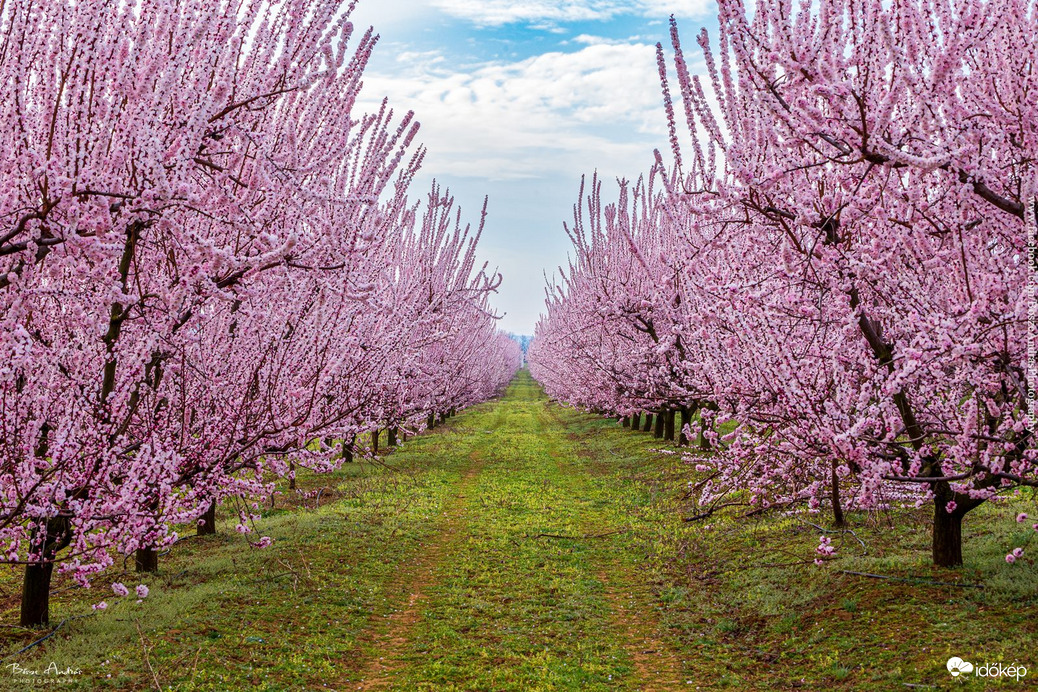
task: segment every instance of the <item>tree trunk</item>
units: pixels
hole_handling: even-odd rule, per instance
[[[24,627],[35,627],[49,623],[49,600],[51,579],[53,572],[53,562],[58,552],[68,546],[72,538],[71,521],[66,517],[55,517],[47,520],[41,555],[42,563],[26,565],[23,580],[23,588],[20,618],[20,624]],[[34,546],[39,546],[39,529],[34,529],[31,539]]]
[[[379,448],[379,438],[380,432],[377,428],[371,432],[372,455],[378,454]]]
[[[834,518],[834,525],[839,528],[844,528],[846,524],[841,502],[839,477],[836,470],[836,463],[833,461],[831,471],[831,500]]]
[[[655,414],[653,437],[656,439],[662,439],[664,434],[665,420],[666,415],[664,411],[660,411]]]
[[[435,428],[436,422],[435,412],[429,412],[427,420],[427,430],[431,430]]]
[[[958,498],[947,482],[934,483],[934,522],[932,538],[932,556],[934,565],[944,567],[957,567],[963,565],[962,552],[962,520],[967,511],[980,504],[981,501],[965,497]],[[953,500],[958,504],[954,512],[949,513],[946,508],[948,503]]]
[[[51,579],[54,565],[52,561],[39,564],[26,565],[24,574],[20,618],[20,626],[25,627],[38,627],[49,623],[49,600]]]
[[[636,413],[631,416],[631,424],[630,426],[632,431],[636,431],[640,430],[641,424],[641,413]]]
[[[675,428],[676,410],[670,409],[665,412],[665,423],[664,436],[666,440],[673,442],[675,439]]]
[[[214,500],[200,517],[200,521],[197,525],[196,533],[198,536],[213,535],[217,533],[215,523],[215,518],[216,504]]]
[[[289,490],[295,490],[297,486],[296,487],[295,467],[293,462],[289,462]]]
[[[935,507],[932,551],[933,561],[936,566],[947,567],[957,567],[963,565],[962,552],[962,538],[961,533],[962,517],[958,512],[948,513],[942,504],[935,502]]]
[[[137,572],[146,573],[153,573],[158,571],[158,551],[153,548],[139,548],[135,553],[135,568]]]
[[[684,447],[689,445],[689,438],[686,432],[686,428],[690,425],[692,418],[690,409],[684,405],[680,410],[680,429],[678,437],[678,442],[679,446]]]
[[[700,414],[700,420],[698,436],[698,445],[700,450],[705,451],[710,451],[711,446],[709,441],[705,434],[706,430],[706,422]]]
[[[353,445],[355,438],[352,438],[348,441],[344,439],[341,442],[341,457],[345,463],[353,463]]]
[[[395,427],[390,427],[387,432],[388,437],[387,444],[388,447],[394,447],[398,445],[397,437],[398,429]]]
[[[626,428],[630,427],[630,418],[626,416],[621,418],[621,423],[622,427]]]
[[[645,416],[643,428],[643,432],[650,432],[653,428],[653,413],[646,413]]]

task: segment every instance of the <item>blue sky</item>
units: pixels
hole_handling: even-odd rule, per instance
[[[498,267],[505,280],[493,303],[503,315],[501,328],[529,334],[543,306],[544,272],[553,273],[566,261],[569,245],[561,225],[571,219],[581,176],[596,171],[608,181],[616,177],[635,177],[650,167],[654,149],[667,147],[665,123],[655,62],[655,42],[669,43],[667,17],[677,15],[691,68],[696,72],[699,63],[694,39],[702,25],[716,35],[713,0],[361,0],[352,18],[359,28],[373,25],[382,38],[365,74],[364,101],[370,106],[386,96],[398,111],[414,110],[422,126],[420,138],[429,151],[413,194],[423,194],[434,177],[454,194],[467,218],[475,222],[485,194],[490,198],[487,226],[481,244],[481,256]]]

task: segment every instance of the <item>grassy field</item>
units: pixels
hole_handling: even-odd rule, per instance
[[[693,464],[649,436],[550,403],[524,372],[503,398],[466,411],[431,433],[409,440],[378,464],[355,463],[334,474],[300,476],[300,494],[285,490],[257,526],[276,541],[269,549],[252,549],[227,520],[219,535],[180,542],[160,561],[160,573],[143,578],[152,591],[145,600],[113,597],[110,583],[140,584],[135,574],[105,574],[87,591],[58,578],[52,600],[52,622],[72,618],[55,635],[29,652],[4,659],[0,690],[59,685],[64,689],[137,690],[420,690],[911,689],[1033,689],[1038,675],[1038,571],[1032,558],[1032,524],[1012,521],[1019,510],[1037,516],[1033,494],[977,510],[966,518],[965,568],[941,571],[928,565],[928,508],[850,515],[852,533],[831,533],[840,558],[820,568],[811,563],[825,515],[716,515],[703,522],[684,522],[683,489],[698,477]],[[6,656],[47,633],[16,629],[19,573],[0,572],[0,635]],[[1024,680],[952,678],[944,664],[953,655],[972,662],[1033,667]],[[1008,566],[1002,556],[1017,545],[1027,545],[1024,559]],[[95,614],[90,605],[104,598],[111,607]],[[872,573],[899,579],[872,579],[847,572]]]

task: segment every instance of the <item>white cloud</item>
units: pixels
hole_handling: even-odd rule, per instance
[[[482,26],[497,26],[514,23],[572,22],[579,21],[606,21],[622,15],[635,15],[649,17],[667,16],[672,13],[684,17],[702,17],[714,6],[713,0],[433,0],[433,5],[450,15],[468,20]]]
[[[715,0],[644,0],[630,4],[639,8],[642,15],[648,17],[667,16],[673,14],[679,17],[693,18],[699,18],[716,13],[716,5]]]
[[[423,125],[419,138],[429,149],[422,171],[410,194],[419,199],[433,176],[450,189],[468,220],[476,220],[485,193],[490,195],[488,224],[479,253],[504,272],[505,282],[494,302],[507,314],[500,326],[528,334],[543,304],[543,270],[552,274],[571,249],[560,225],[571,218],[581,175],[597,171],[605,182],[606,196],[614,194],[613,176],[635,177],[650,168],[653,148],[668,148],[666,124],[655,59],[655,41],[667,39],[665,27],[657,38],[646,36],[653,11],[665,22],[667,12],[701,11],[707,0],[679,0],[668,8],[663,0],[636,3],[631,0],[560,0],[527,2],[442,0],[361,0],[355,20],[361,27],[373,22],[385,39],[365,73],[361,106],[371,111],[386,96],[398,114],[412,108]],[[458,29],[459,20],[482,26],[523,25],[510,40],[522,41],[531,27],[550,30],[581,11],[590,19],[618,20],[612,27],[578,29],[589,32],[563,42],[540,34],[519,55],[554,44],[558,49],[523,59],[509,58],[487,61],[486,55],[514,55],[500,32],[473,32]],[[618,40],[589,33],[643,34]],[[692,64],[692,71],[702,73],[701,65]],[[693,61],[698,55],[690,50],[686,57]]]
[[[648,39],[642,36],[632,36],[625,39],[614,39],[606,37],[585,34],[581,34],[571,39],[572,42],[584,45],[620,45],[640,42]]]
[[[438,51],[413,51],[404,50],[397,52],[394,59],[397,63],[408,64],[423,64],[430,67],[446,62],[446,58]]]
[[[653,147],[666,145],[662,100],[656,69],[654,46],[638,43],[593,43],[572,53],[550,52],[517,62],[484,64],[468,72],[451,71],[438,54],[412,54],[396,66],[410,68],[406,74],[366,74],[365,98],[374,103],[386,94],[396,109],[413,109],[422,123],[421,140],[429,147],[429,161],[436,173],[499,180],[539,177],[547,173],[563,173],[573,176],[596,168],[632,175],[650,166]]]
[[[429,22],[437,13],[427,0],[360,0],[351,18],[358,27],[364,29],[372,25],[384,36],[392,38],[410,26]]]

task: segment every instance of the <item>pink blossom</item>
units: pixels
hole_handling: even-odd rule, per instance
[[[814,551],[821,556],[826,557],[830,557],[836,554],[836,548],[831,545],[831,539],[827,536],[823,535],[819,537],[819,544]]]
[[[104,601],[91,605],[94,610],[105,610],[108,606],[108,604]]]
[[[114,593],[118,596],[125,596],[129,594],[129,590],[121,583],[117,582],[112,584],[112,589]]]
[[[144,584],[139,584],[135,589],[137,596],[141,599],[146,598],[149,594],[149,588]]]

